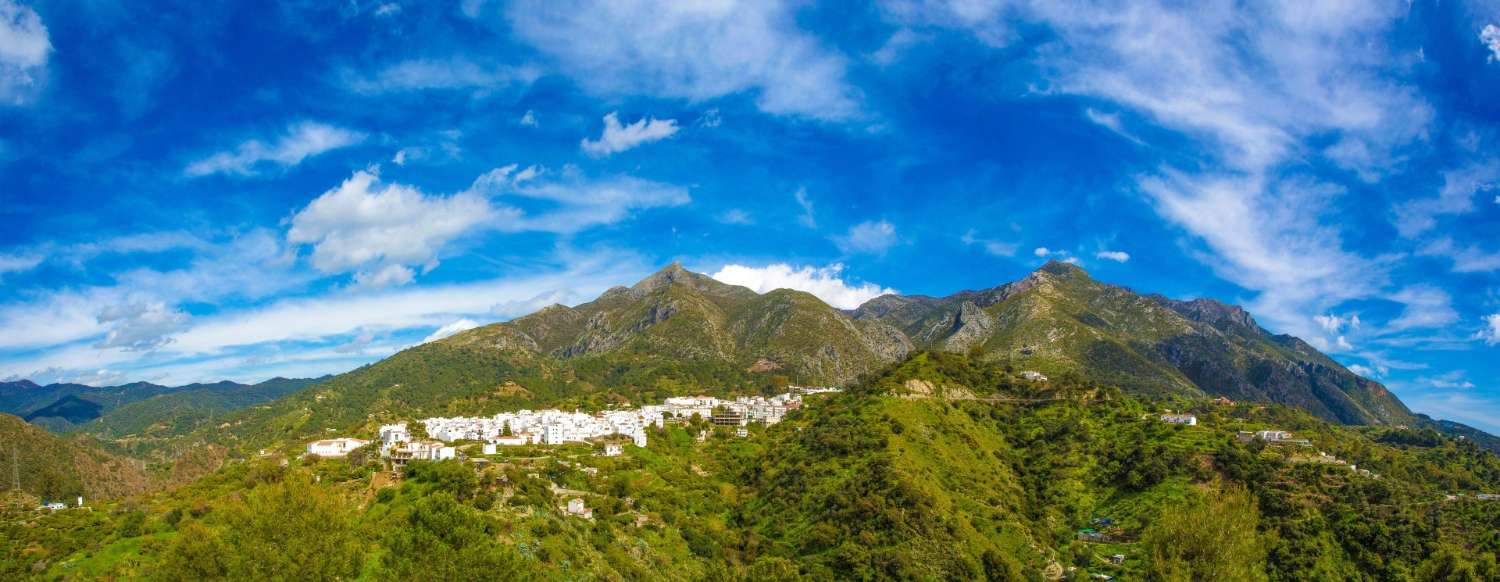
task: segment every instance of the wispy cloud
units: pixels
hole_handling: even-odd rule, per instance
[[[489,91],[507,87],[528,85],[540,76],[540,70],[530,66],[482,65],[462,57],[455,57],[446,59],[417,59],[402,61],[388,66],[370,75],[362,75],[346,70],[341,75],[343,86],[352,92],[373,95],[402,92],[436,90],[466,90]]]
[[[643,118],[627,125],[621,125],[617,112],[611,112],[603,117],[604,126],[602,135],[596,139],[583,139],[580,143],[581,150],[592,156],[602,157],[625,151],[641,145],[669,138],[678,132],[677,122],[672,119]]]
[[[511,3],[506,11],[510,29],[521,39],[557,62],[563,71],[584,87],[596,93],[651,96],[701,101],[739,93],[753,93],[758,107],[764,112],[830,120],[850,119],[859,112],[855,92],[846,81],[846,59],[797,27],[795,3],[779,1],[688,3],[652,0],[522,0]]]
[[[1129,253],[1122,251],[1103,250],[1096,253],[1094,257],[1121,263],[1127,262],[1132,258]]]
[[[899,242],[895,226],[884,220],[878,221],[867,221],[853,226],[843,235],[833,237],[834,242],[843,252],[853,254],[857,253],[882,255]]]
[[[795,200],[802,212],[797,217],[798,223],[807,228],[816,228],[817,226],[814,211],[814,205],[808,194],[807,189],[804,187],[798,189],[794,194]]]
[[[189,164],[183,172],[190,177],[198,177],[216,174],[247,176],[256,174],[257,170],[265,166],[287,167],[297,165],[307,158],[362,142],[366,137],[364,133],[316,122],[301,122],[290,125],[284,134],[269,144],[255,138],[244,142],[234,149],[213,154]]]

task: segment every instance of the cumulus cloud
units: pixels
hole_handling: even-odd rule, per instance
[[[1098,258],[1123,263],[1129,261],[1131,257],[1127,252],[1121,251],[1115,251],[1105,250],[1097,252],[1095,256]]]
[[[286,132],[270,145],[258,139],[247,140],[233,150],[216,153],[191,163],[184,171],[187,176],[198,177],[216,174],[226,174],[244,176],[254,175],[258,169],[266,165],[285,167],[297,165],[307,158],[362,142],[367,137],[363,133],[316,122],[301,122],[290,125]]]
[[[419,265],[428,270],[435,266],[443,245],[477,226],[494,220],[503,214],[483,197],[472,193],[461,193],[450,197],[430,196],[410,186],[382,183],[374,171],[359,171],[340,185],[324,193],[293,216],[286,238],[290,243],[312,245],[312,266],[325,273],[357,271],[356,279],[360,284],[376,286],[409,283],[414,275],[409,265]]]
[[[754,94],[758,107],[764,112],[832,120],[847,119],[857,114],[855,91],[845,81],[846,58],[822,46],[815,36],[798,29],[794,11],[798,4],[777,0],[733,0],[717,2],[676,2],[661,0],[521,0],[511,3],[506,11],[509,27],[519,39],[555,61],[574,81],[592,92],[615,95],[640,95],[701,101],[742,93]]]
[[[11,0],[0,0],[0,106],[10,106],[24,105],[32,101],[39,92],[47,64],[52,51],[48,30],[35,10]]]
[[[603,117],[604,128],[602,135],[597,139],[583,139],[580,143],[581,150],[594,157],[603,157],[628,150],[641,145],[669,138],[678,132],[677,121],[670,119],[642,118],[628,125],[622,125],[619,121],[617,112],[611,112]]]
[[[1500,59],[1500,28],[1493,24],[1488,24],[1481,31],[1479,37],[1481,41],[1489,51],[1488,61],[1493,62]]]
[[[533,110],[527,110],[518,121],[520,125],[528,127],[537,127],[539,124]]]
[[[1495,345],[1500,344],[1500,313],[1487,315],[1483,317],[1484,327],[1474,335],[1475,339],[1483,340],[1487,345]]]
[[[1357,314],[1346,317],[1330,314],[1325,315],[1318,315],[1313,318],[1324,331],[1334,335],[1345,329],[1359,329],[1362,324],[1361,320]]]
[[[845,253],[858,253],[882,255],[899,242],[894,225],[884,220],[863,222],[852,227],[843,235],[833,237],[834,242]]]
[[[320,195],[292,217],[286,240],[295,245],[310,245],[312,265],[324,274],[353,272],[356,285],[367,287],[403,285],[438,266],[444,248],[465,234],[487,230],[510,233],[538,231],[569,235],[594,226],[617,223],[644,209],[684,205],[691,199],[686,189],[627,176],[588,179],[571,169],[552,179],[543,167],[512,164],[482,174],[465,190],[448,196],[428,194],[410,185],[382,182],[376,170],[357,171],[340,185]]]
[[[421,343],[426,343],[446,338],[461,332],[476,328],[480,326],[480,324],[468,318],[462,318],[442,326],[423,339]]]
[[[898,292],[872,283],[852,285],[840,278],[844,267],[841,263],[819,268],[808,266],[795,267],[785,263],[774,263],[760,268],[736,264],[727,265],[711,275],[714,279],[724,283],[746,287],[759,293],[763,293],[782,288],[804,291],[816,296],[831,306],[841,309],[852,309],[875,297]]]
[[[119,348],[129,351],[145,351],[155,349],[170,342],[170,335],[182,329],[189,319],[189,315],[179,310],[169,308],[162,302],[112,306],[103,310],[98,317],[100,323],[112,326],[105,338],[95,346],[101,348]]]

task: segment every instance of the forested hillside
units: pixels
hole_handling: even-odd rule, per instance
[[[731,428],[692,423],[654,431],[648,448],[630,448],[623,457],[601,457],[589,445],[515,447],[487,456],[466,445],[470,460],[411,464],[396,481],[366,448],[344,459],[283,459],[275,454],[234,463],[191,485],[108,511],[6,516],[6,576],[276,579],[445,578],[756,580],[829,579],[1039,580],[1107,575],[1129,580],[1494,579],[1500,533],[1500,502],[1479,500],[1477,493],[1500,492],[1500,459],[1471,443],[1425,429],[1336,426],[1300,410],[1276,405],[1218,405],[1197,397],[1151,403],[1071,373],[1038,383],[999,363],[943,352],[920,352],[881,373],[865,376],[842,394],[814,397],[782,423],[736,438]],[[1238,431],[1289,429],[1309,446],[1241,441]],[[1161,422],[1162,406],[1196,413],[1197,427]],[[566,514],[561,506],[580,498],[594,511],[591,520]]]

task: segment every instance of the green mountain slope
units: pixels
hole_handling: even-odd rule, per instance
[[[139,382],[116,386],[97,387],[79,384],[59,383],[43,386],[24,380],[0,383],[0,411],[23,417],[27,421],[55,432],[67,432],[105,416],[122,407],[129,407],[115,420],[103,421],[108,434],[127,434],[140,422],[158,422],[174,418],[178,412],[197,410],[206,413],[228,411],[252,404],[270,401],[313,383],[316,380],[275,378],[255,385],[227,382],[166,386],[145,382]]]
[[[1070,371],[1147,395],[1222,395],[1232,398],[1294,405],[1333,421],[1355,424],[1400,424],[1417,422],[1409,410],[1382,386],[1354,374],[1295,337],[1273,335],[1263,329],[1242,309],[1203,299],[1186,302],[1136,294],[1127,289],[1094,281],[1080,267],[1053,261],[1022,280],[985,291],[960,293],[946,298],[880,297],[853,311],[854,319],[884,322],[902,330],[921,348],[982,353],[985,357],[1054,375]]]
[[[119,497],[144,492],[150,484],[142,463],[105,453],[85,441],[55,435],[8,414],[0,414],[0,478],[0,489],[10,490],[18,480],[21,490],[44,499],[67,500],[71,502],[73,497],[83,495],[86,499]]]
[[[75,421],[74,431],[117,442],[174,437],[189,432],[225,413],[272,401],[327,379],[290,379],[278,377],[252,385],[224,382],[209,384],[197,384],[121,405],[82,423]]]
[[[1296,408],[1277,405],[1221,405],[1181,398],[1175,406],[1199,415],[1198,427],[1161,422],[1159,408],[1120,389],[1070,375],[1045,383],[1033,382],[997,361],[944,352],[920,352],[850,385],[846,393],[814,396],[781,423],[736,438],[733,428],[691,424],[652,429],[651,445],[606,458],[590,445],[506,448],[479,461],[413,462],[397,481],[369,453],[336,459],[265,457],[228,464],[194,484],[95,511],[34,514],[0,521],[0,578],[284,579],[318,570],[331,579],[508,578],[535,580],[1081,580],[1097,574],[1125,580],[1488,580],[1500,575],[1500,504],[1473,495],[1500,489],[1500,458],[1432,431],[1332,424]],[[1238,441],[1238,430],[1288,429],[1312,442],[1308,447]],[[577,498],[593,511],[591,519],[566,514],[562,507]],[[311,412],[347,404],[327,396],[304,402]]]

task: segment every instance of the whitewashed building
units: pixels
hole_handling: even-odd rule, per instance
[[[307,445],[307,454],[325,457],[343,457],[353,450],[368,445],[370,441],[354,438],[336,438],[313,441]]]

